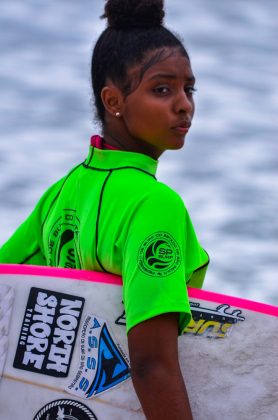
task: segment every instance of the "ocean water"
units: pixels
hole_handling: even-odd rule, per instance
[[[192,218],[200,241],[212,258],[204,288],[278,305],[278,144],[277,140],[278,128],[278,3],[274,0],[236,0],[229,2],[198,0],[183,2],[176,0],[166,0],[167,26],[181,35],[190,54],[193,70],[197,78],[196,113],[193,126],[182,151],[166,152],[161,159],[158,177],[181,194]],[[29,213],[45,189],[86,156],[90,135],[99,131],[94,116],[90,85],[90,57],[95,40],[105,25],[100,19],[104,2],[100,0],[59,0],[1,0],[0,9],[0,226],[0,243],[4,242]]]

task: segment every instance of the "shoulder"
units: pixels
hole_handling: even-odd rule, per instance
[[[141,201],[143,207],[150,211],[153,209],[157,209],[158,212],[165,214],[167,214],[167,217],[179,217],[184,216],[186,212],[186,208],[184,203],[182,199],[178,193],[171,188],[165,184],[157,181],[157,182],[145,190],[143,199]]]
[[[50,200],[51,200],[58,194],[62,187],[66,178],[66,176],[57,181],[49,187],[47,189],[43,194],[40,199],[37,206],[41,206],[48,202]]]
[[[152,225],[153,221],[172,225],[178,223],[180,224],[187,219],[187,211],[183,201],[179,194],[166,185],[160,182],[156,182],[155,184],[141,192],[141,196],[137,202],[136,210],[136,215],[147,224],[147,219]]]
[[[72,173],[80,167],[80,165],[79,165],[75,167],[69,172],[69,173],[57,181],[48,188],[41,197],[38,203],[37,204],[36,209],[41,211],[46,210],[47,212],[48,207],[52,205],[52,204],[58,197],[64,186],[67,180]]]
[[[124,194],[126,198],[136,198],[140,204],[141,203],[151,202],[158,205],[162,203],[177,206],[185,210],[185,206],[183,201],[179,194],[165,184],[159,181],[153,176],[143,171],[131,168],[127,170],[115,171],[111,178],[111,187],[113,188],[113,192],[116,192],[120,194]]]
[[[181,209],[185,209],[185,206],[183,201],[179,194],[174,190],[165,184],[161,182],[157,181],[156,183],[150,192],[153,199],[154,200],[161,202],[167,203],[183,208]]]

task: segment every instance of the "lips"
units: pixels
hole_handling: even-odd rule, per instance
[[[191,122],[186,120],[182,120],[176,124],[172,127],[173,130],[180,133],[181,134],[185,134],[189,131],[191,124]]]

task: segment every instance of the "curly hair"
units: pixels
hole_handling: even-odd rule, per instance
[[[102,102],[101,95],[101,91],[109,79],[118,86],[126,96],[130,93],[132,84],[128,77],[128,70],[132,67],[138,64],[142,64],[140,77],[142,78],[145,71],[153,64],[161,60],[162,56],[161,49],[166,48],[178,48],[183,55],[189,60],[188,54],[181,40],[174,34],[163,26],[164,10],[163,0],[108,0],[106,3],[104,13],[101,17],[107,19],[107,27],[102,33],[97,41],[93,52],[91,66],[91,76],[96,108],[99,120],[104,124],[105,120],[105,109]],[[144,62],[146,55],[152,51],[156,52],[148,62]]]

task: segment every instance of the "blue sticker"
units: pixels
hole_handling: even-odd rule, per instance
[[[124,381],[130,378],[130,366],[129,361],[119,345],[113,337],[106,321],[93,315],[88,315],[83,324],[81,331],[81,346],[80,365],[77,373],[71,383],[66,389],[69,392],[82,398],[88,399],[100,394],[118,385]]]

